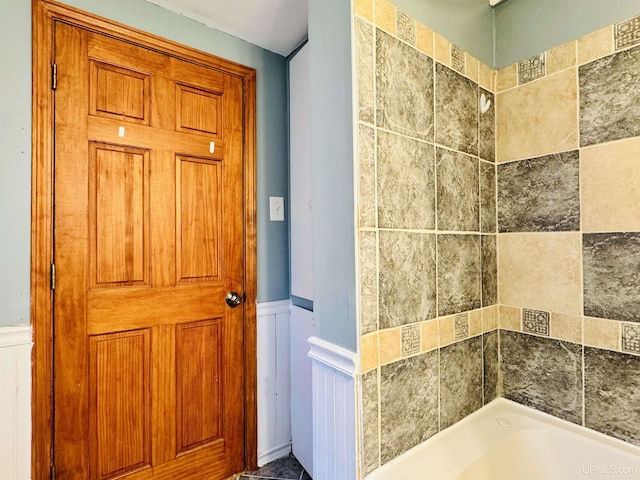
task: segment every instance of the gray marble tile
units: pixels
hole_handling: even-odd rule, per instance
[[[510,331],[500,330],[500,354],[502,362],[503,388],[503,397],[578,424],[582,423],[583,382],[582,377],[582,345]]]
[[[363,231],[359,233],[360,276],[361,280],[360,285],[361,327],[361,334],[369,333],[378,329],[378,286],[377,255],[377,236],[376,232],[370,231]]]
[[[497,304],[497,284],[498,280],[497,265],[497,258],[496,235],[481,235],[481,287],[482,291],[481,306],[484,307]]]
[[[376,33],[376,121],[378,126],[389,130],[433,142],[433,60],[416,49],[382,31],[377,28]]]
[[[362,374],[363,429],[363,467],[365,475],[379,467],[379,407],[378,384],[378,369]]]
[[[467,234],[444,234],[438,236],[438,315],[449,315],[480,308],[481,304],[481,265],[480,236]]]
[[[640,256],[640,233],[597,233],[583,235],[584,314],[589,316],[633,322],[640,322]]]
[[[424,142],[382,131],[378,131],[377,142],[377,178],[378,200],[378,225],[382,228],[435,229],[435,200],[434,147]]]
[[[576,231],[580,229],[579,157],[578,150],[498,165],[498,224],[500,232]]]
[[[482,337],[478,336],[452,344],[441,349],[440,354],[440,430],[447,428],[476,410],[482,407],[483,387],[483,368]]]
[[[374,90],[374,42],[373,38],[374,30],[373,26],[360,18],[356,17],[355,22],[356,56],[358,93],[359,120],[373,124],[374,122],[375,103]]]
[[[636,445],[640,446],[640,357],[627,354],[592,348],[585,346],[585,426]]]
[[[437,225],[439,230],[464,231],[479,231],[479,162],[477,158],[468,155],[439,148],[436,149],[437,201]]]
[[[373,128],[360,124],[358,128],[358,150],[359,172],[359,227],[376,227],[376,179],[375,156],[375,131]]]
[[[481,161],[480,164],[480,228],[483,233],[496,233],[497,218],[496,209],[496,173],[494,164]]]
[[[436,278],[436,239],[434,234],[429,234],[398,231],[383,231],[379,232],[379,257],[380,261],[379,284],[379,325],[381,329],[419,322],[436,316],[435,302],[436,298],[435,282]]]
[[[381,463],[383,464],[394,458],[438,432],[438,351],[434,350],[421,355],[405,359],[381,367]]]
[[[581,147],[640,135],[640,110],[635,107],[640,101],[640,46],[611,55],[579,67],[579,86],[580,108],[579,118]]]
[[[435,107],[436,129],[435,142],[444,146],[473,155],[478,155],[478,88],[477,84],[449,68],[436,62],[436,100]]]
[[[498,335],[498,330],[483,334],[483,395],[483,403],[487,404],[500,395],[499,376]]]
[[[482,88],[479,88],[480,98],[478,103],[479,113],[479,154],[480,158],[491,162],[495,162],[495,123],[496,119],[495,112],[495,98],[492,93]],[[489,108],[483,114],[480,108],[482,105],[482,96],[483,94]]]

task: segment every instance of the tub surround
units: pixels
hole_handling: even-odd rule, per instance
[[[512,75],[521,72],[521,64],[497,71],[497,136],[498,258],[501,372],[505,397],[640,446],[638,382],[640,365],[640,280],[640,216],[637,209],[640,192],[640,119],[634,106],[640,99],[640,25],[638,16],[540,54],[545,66],[535,80]],[[543,311],[532,316],[531,311]]]
[[[384,0],[357,0],[355,6],[359,147],[357,188],[361,331],[361,477],[500,396],[640,446],[640,417],[637,379],[640,367],[640,285],[633,273],[640,270],[640,179],[640,132],[635,131],[640,120],[629,106],[640,100],[640,45],[618,41],[615,25],[495,71]],[[606,104],[612,98],[611,116]]]
[[[361,331],[361,475],[366,474],[470,414],[498,394],[497,277],[496,232],[495,98],[491,69],[384,0],[356,3],[355,32],[358,96],[358,219]]]

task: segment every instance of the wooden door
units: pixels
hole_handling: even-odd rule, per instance
[[[55,62],[58,70],[55,97],[54,242],[56,277],[54,296],[54,463],[58,480],[128,478],[221,479],[243,470],[245,429],[244,398],[243,307],[232,308],[224,302],[228,291],[243,294],[243,81],[234,76],[62,22],[55,23]]]

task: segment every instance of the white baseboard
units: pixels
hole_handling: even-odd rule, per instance
[[[0,423],[2,427],[0,433],[0,470],[2,479],[13,480],[28,480],[31,475],[31,359],[32,335],[30,326],[20,326],[16,327],[0,327],[0,395]]]
[[[263,452],[258,456],[258,465],[263,466],[275,460],[285,457],[291,453],[291,441],[281,446],[272,448],[271,450]]]
[[[355,480],[357,476],[356,442],[357,436],[356,413],[356,384],[355,377],[358,365],[356,353],[313,336],[309,341],[311,348],[309,355],[312,359],[313,405],[313,441],[314,449],[312,477],[316,480]]]

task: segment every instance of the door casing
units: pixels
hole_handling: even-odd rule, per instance
[[[245,277],[244,330],[244,362],[245,374],[244,401],[246,422],[245,431],[245,463],[248,469],[257,468],[257,369],[256,296],[257,292],[256,149],[256,73],[253,69],[95,15],[49,0],[33,0],[32,45],[32,197],[31,232],[31,320],[33,331],[32,370],[32,479],[49,479],[52,464],[53,392],[53,298],[51,272],[53,257],[54,95],[52,87],[53,22],[60,21],[108,35],[241,78],[243,82],[243,134],[244,138],[243,165],[243,202]]]

